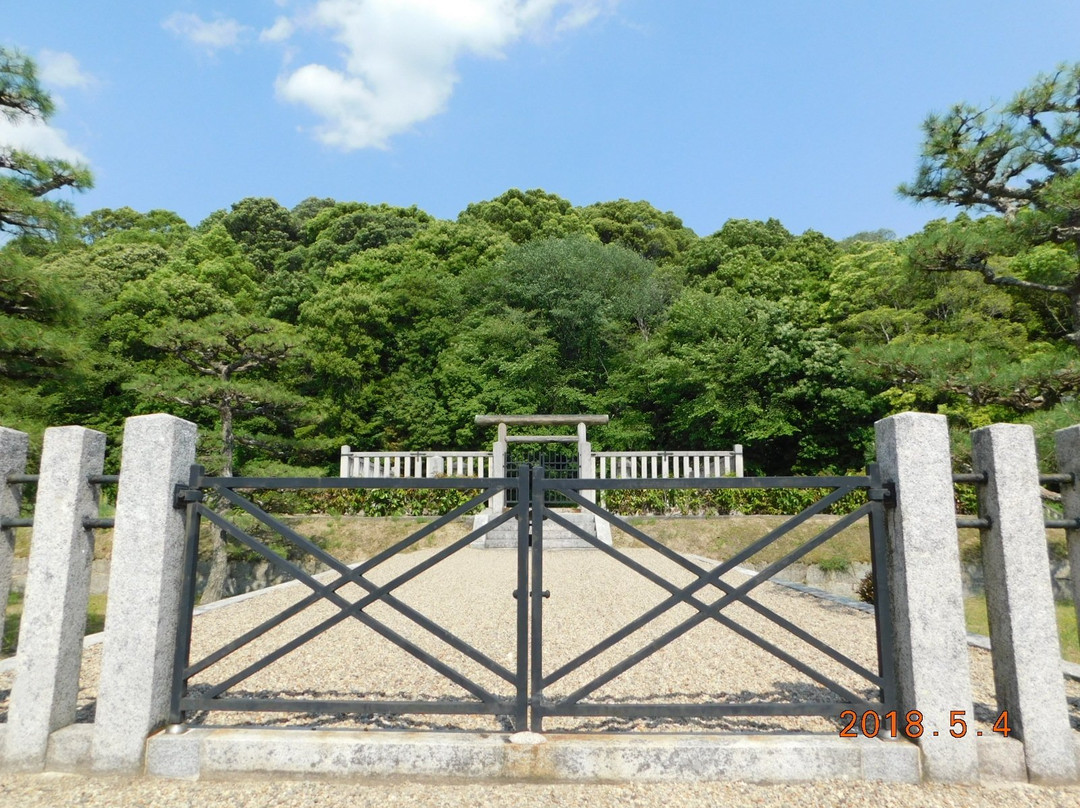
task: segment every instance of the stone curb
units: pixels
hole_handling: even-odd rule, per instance
[[[815,735],[794,737],[769,735],[703,738],[680,735],[651,736],[547,734],[520,744],[514,735],[490,733],[375,733],[351,730],[227,729],[191,728],[180,734],[158,733],[147,741],[146,774],[177,779],[222,779],[265,775],[345,778],[390,777],[449,780],[524,780],[554,782],[673,781],[736,780],[767,783],[811,781],[824,779],[916,783],[921,779],[919,748],[907,742]]]

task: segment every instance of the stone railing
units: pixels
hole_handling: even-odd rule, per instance
[[[472,451],[373,452],[353,451],[349,445],[341,447],[340,476],[360,478],[398,478],[421,477],[493,477],[492,452]]]
[[[592,453],[593,471],[592,477],[598,479],[691,478],[732,476],[743,477],[743,446],[736,444],[732,451],[657,451],[635,452],[596,452]]]

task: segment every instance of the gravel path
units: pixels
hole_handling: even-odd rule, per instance
[[[830,690],[710,619],[590,695],[587,701],[835,701]],[[296,697],[421,699],[467,698],[464,691],[356,621],[349,619],[230,690],[237,695],[289,694]],[[545,553],[543,587],[552,594],[544,603],[543,642],[546,675],[666,598],[668,593],[619,562],[589,550]],[[511,670],[515,660],[515,552],[465,549],[397,590],[401,599]],[[871,615],[777,585],[765,584],[754,591],[755,600],[870,670],[877,669],[874,622]],[[725,731],[837,731],[835,722],[813,717],[630,721],[607,718],[548,718],[546,730]],[[417,716],[383,717],[216,713],[193,716],[195,721],[212,725],[248,723],[324,726],[382,725],[496,730],[506,728],[505,722],[485,716]],[[308,590],[292,586],[197,618],[193,641],[193,660],[235,638],[238,627],[253,625],[287,607]],[[862,678],[739,603],[724,610],[729,617],[857,694],[873,698],[875,690]],[[682,604],[544,691],[550,698],[567,695],[695,612]],[[322,602],[193,679],[193,687],[223,680],[275,646],[336,612],[335,607]],[[508,684],[381,604],[370,613],[492,691],[510,696]],[[971,659],[977,718],[987,733],[996,712],[990,654],[972,648]],[[678,584],[691,582],[691,574],[647,549],[626,551],[630,557]],[[384,583],[436,552],[425,550],[393,557],[370,574],[373,582]],[[1080,683],[1067,683],[1075,726],[1080,730]],[[746,573],[732,571],[724,579],[734,587],[746,581]],[[350,601],[359,597],[362,590],[351,585],[340,590]],[[703,597],[709,602],[719,595],[713,591]]]
[[[487,806],[511,806],[515,808],[559,808],[566,806],[597,808],[635,808],[652,805],[667,808],[706,808],[748,806],[820,808],[911,808],[915,806],[939,806],[943,808],[979,808],[996,805],[1024,808],[1076,808],[1080,803],[1080,787],[1052,789],[1021,785],[986,787],[878,784],[827,781],[810,784],[760,786],[736,782],[728,783],[552,785],[526,783],[441,785],[401,782],[330,783],[326,782],[297,782],[193,783],[149,779],[108,778],[53,774],[49,775],[0,777],[0,806],[17,808],[58,808],[62,806],[101,808],[122,805],[126,808],[212,808],[217,805],[236,808],[376,808],[395,805],[410,808],[472,808]]]
[[[781,661],[756,651],[749,641],[710,620],[595,692],[589,701],[736,701],[833,700],[828,691]],[[354,620],[346,621],[230,690],[233,694],[385,699],[416,698],[423,700],[467,697],[460,688]],[[565,551],[546,554],[544,588],[552,593],[544,603],[544,671],[549,673],[666,598],[667,593],[625,566],[596,552]],[[511,670],[515,660],[515,552],[465,549],[399,589],[400,598]],[[857,664],[874,669],[874,623],[869,616],[770,584],[759,591],[758,601],[850,656]],[[247,723],[331,726],[380,725],[497,730],[508,727],[503,720],[481,716],[402,716],[394,719],[355,716],[262,715],[214,712],[194,719],[212,725]],[[551,718],[544,723],[548,730],[743,730],[834,731],[833,723],[817,718],[706,720],[678,722]],[[229,641],[241,625],[252,625],[294,602],[304,591],[292,587],[199,618],[193,638],[193,660]],[[693,614],[690,606],[679,606],[544,691],[554,697],[569,695],[613,664]],[[337,612],[326,603],[313,607],[193,679],[193,688],[221,681],[282,642]],[[511,696],[510,685],[382,605],[370,613],[493,692]],[[813,660],[814,666],[851,690],[869,696],[868,682],[799,642],[741,604],[730,608],[729,617],[782,646]],[[628,555],[680,585],[691,582],[691,574],[647,550],[632,550]],[[435,552],[419,551],[390,560],[370,576],[381,584]],[[360,596],[361,589],[352,585],[340,590],[350,601]],[[725,579],[734,586],[746,581],[745,575],[733,572]]]

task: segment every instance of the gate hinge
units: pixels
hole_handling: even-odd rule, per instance
[[[879,501],[888,504],[893,504],[895,501],[895,484],[891,483],[885,483],[880,487],[867,489],[867,493],[869,501]]]
[[[174,487],[174,508],[179,509],[183,509],[188,504],[194,502],[200,502],[204,501],[204,496],[202,491],[197,488],[191,488],[181,483],[177,483]]]
[[[550,590],[542,590],[540,595],[544,598],[550,598]],[[514,599],[517,599],[519,595],[519,590],[515,590],[512,594],[513,594]],[[530,589],[529,595],[531,596],[533,593]]]

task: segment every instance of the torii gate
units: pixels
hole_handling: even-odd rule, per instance
[[[475,424],[482,426],[496,425],[499,429],[493,446],[492,477],[505,477],[508,443],[577,443],[578,450],[579,478],[593,479],[593,470],[591,445],[587,438],[587,426],[604,425],[610,421],[610,416],[595,414],[540,414],[536,415],[476,415]],[[576,435],[508,435],[508,426],[576,426]],[[505,506],[505,491],[499,491],[490,499],[490,513],[494,516],[502,513]],[[596,502],[595,491],[582,491],[582,496],[592,502]]]

